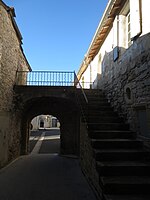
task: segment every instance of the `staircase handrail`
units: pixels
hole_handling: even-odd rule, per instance
[[[86,103],[87,104],[88,104],[88,100],[86,95],[84,91],[82,86],[81,85],[79,80],[75,72],[74,73],[74,78],[75,76],[74,84],[75,86],[80,88],[81,90]]]
[[[75,78],[74,82],[74,86],[77,88],[81,89],[82,94],[84,98],[86,105],[87,107],[88,101],[87,97],[79,81],[75,72],[74,73]],[[84,109],[78,95],[76,91],[76,93],[77,99],[81,112],[84,122],[88,128],[87,123],[87,122],[85,114]]]

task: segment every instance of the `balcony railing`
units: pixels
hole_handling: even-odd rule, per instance
[[[66,72],[60,71],[62,72],[54,71],[30,71],[32,72],[26,71],[17,71],[16,76],[16,80],[15,84],[18,85],[36,86],[74,86],[81,89],[83,95],[86,102],[87,104],[88,102],[88,100],[85,93],[83,89],[84,84],[79,81],[75,72]]]
[[[26,71],[17,71],[16,76],[16,85],[20,85],[35,86],[74,86],[80,89],[81,89],[82,94],[86,103],[87,104],[88,104],[88,100],[86,95],[83,89],[84,84],[79,81],[77,77],[75,72],[67,72],[49,71],[30,71],[32,72]],[[84,113],[81,103],[79,102],[81,109],[82,114],[86,122],[85,114]],[[79,97],[78,98],[79,100]]]
[[[29,72],[25,71],[17,71],[16,78],[16,85],[20,85],[37,86],[75,86],[76,80],[75,82],[76,75],[75,77],[75,72],[67,72],[49,71],[33,71]]]

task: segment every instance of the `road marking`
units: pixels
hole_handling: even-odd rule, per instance
[[[31,141],[34,140],[34,141],[39,139],[39,136],[30,136],[29,140]]]
[[[39,154],[38,153],[41,147],[42,143],[42,141],[43,141],[45,136],[45,132],[43,132],[39,138],[39,139],[36,144],[31,153],[31,155],[35,154]]]
[[[51,140],[60,139],[60,135],[54,135],[50,136],[45,136],[44,140]]]

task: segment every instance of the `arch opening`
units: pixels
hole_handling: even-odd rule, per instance
[[[56,116],[50,115],[46,115],[42,114],[35,117],[31,120],[31,123],[29,133],[29,153],[40,154],[53,154],[51,153],[59,154],[60,152],[60,134],[61,136],[60,127],[60,123]]]
[[[46,97],[39,97],[37,98],[32,98],[25,102],[22,112],[22,116],[21,141],[21,154],[28,154],[29,152],[29,144],[30,132],[31,128],[34,129],[34,125],[31,123],[32,119],[38,116],[42,115],[49,116],[53,116],[51,122],[53,129],[59,128],[61,134],[60,135],[60,146],[59,153],[61,154],[74,155],[78,155],[79,153],[79,134],[80,114],[79,114],[77,105],[72,101],[67,99],[62,98]],[[41,119],[40,121],[39,119],[39,129],[42,131],[47,131],[46,125],[45,121]]]

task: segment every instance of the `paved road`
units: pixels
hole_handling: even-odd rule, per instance
[[[31,131],[30,138],[30,152],[32,152],[37,142],[40,138],[41,135],[44,134],[44,137],[41,143],[41,147],[40,145],[39,150],[37,153],[59,153],[60,147],[60,130],[56,128],[52,128],[50,129],[35,131]]]
[[[69,158],[61,156],[57,154],[52,154],[48,153],[44,154],[42,148],[48,150],[48,147],[42,147],[45,137],[51,137],[53,136],[48,133],[44,134],[41,138],[39,133],[39,140],[36,140],[39,145],[35,145],[30,155],[21,157],[11,164],[5,168],[0,171],[0,200],[97,200],[81,171],[80,168],[78,159]],[[38,150],[43,153],[38,153],[37,154]],[[35,148],[35,152],[33,151]],[[48,144],[45,145],[48,146]]]

